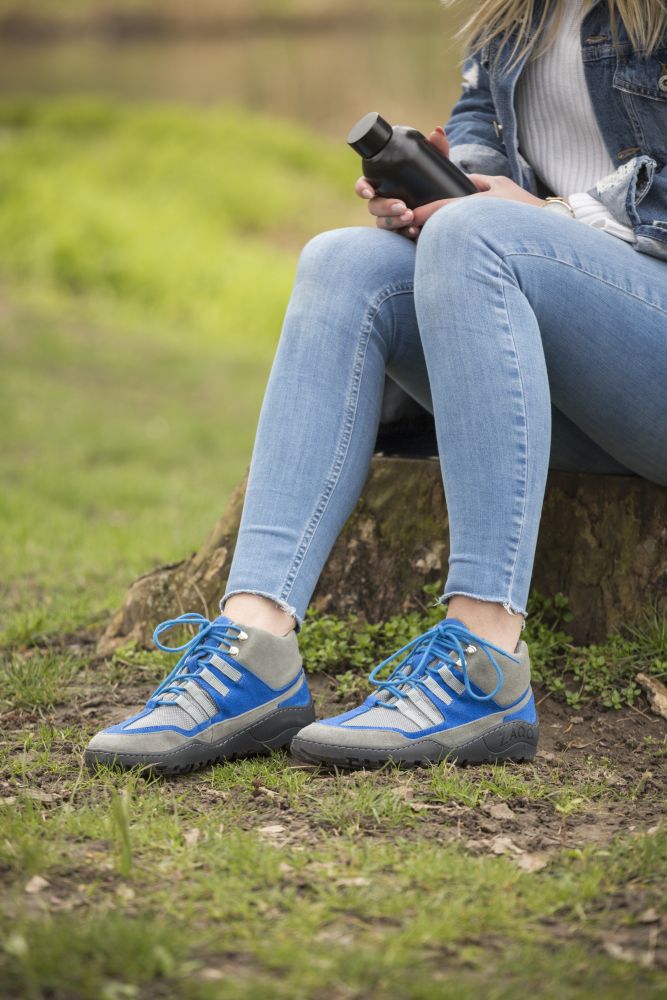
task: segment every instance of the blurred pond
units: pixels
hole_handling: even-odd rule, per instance
[[[431,23],[420,19],[412,29],[406,27],[372,31],[359,29],[240,37],[226,39],[107,43],[93,41],[0,43],[0,96],[25,94],[51,96],[71,94],[105,95],[126,99],[236,104],[251,110],[294,119],[325,134],[343,138],[354,121],[369,110],[378,110],[395,123],[412,124],[425,131],[445,121],[459,90],[461,52],[451,39],[457,23],[450,12],[441,9]]]

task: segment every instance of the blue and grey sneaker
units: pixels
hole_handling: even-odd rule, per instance
[[[314,711],[294,630],[281,637],[257,627],[239,625],[223,614],[211,622],[201,614],[189,613],[159,625],[152,636],[158,648],[183,653],[173,671],[156,689],[141,712],[95,735],[85,751],[86,762],[92,770],[103,764],[126,768],[141,766],[162,774],[186,773],[201,766],[289,746],[294,734],[314,719]],[[169,629],[186,623],[198,628],[197,635],[179,647],[163,646],[159,637]]]
[[[292,741],[292,752],[301,760],[344,768],[377,767],[389,762],[410,766],[447,759],[461,764],[511,760],[520,761],[533,759],[538,744],[538,722],[530,681],[530,662],[527,644],[521,639],[512,655],[474,634],[460,620],[449,618],[415,638],[374,668],[369,679],[379,688],[361,706],[336,717],[316,722],[301,730]],[[389,676],[382,681],[377,675],[403,654]]]

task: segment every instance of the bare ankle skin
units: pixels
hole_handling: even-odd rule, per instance
[[[454,595],[448,602],[447,618],[458,618],[473,632],[488,641],[511,653],[515,650],[521,633],[523,614],[511,614],[500,604],[478,600],[460,595]]]
[[[225,603],[223,613],[236,622],[242,625],[255,626],[280,636],[288,634],[296,625],[294,617],[284,611],[273,601],[265,597],[248,593],[241,593],[230,596]]]

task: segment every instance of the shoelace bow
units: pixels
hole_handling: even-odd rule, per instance
[[[461,622],[453,618],[444,620],[406,644],[375,667],[369,675],[369,680],[381,690],[386,690],[399,699],[407,697],[407,688],[415,687],[429,676],[435,677],[443,664],[461,671],[466,692],[475,701],[485,701],[493,699],[501,689],[504,678],[502,669],[490,650],[497,652],[518,663],[518,658],[473,633]],[[465,652],[469,645],[475,645],[483,651],[494,667],[498,681],[493,691],[486,695],[477,695],[471,688]],[[379,672],[403,653],[408,653],[395,667],[390,676],[384,679],[378,679]],[[436,657],[438,662],[432,669],[429,664]],[[458,653],[458,661],[452,656],[452,652]],[[387,704],[379,699],[378,704]]]
[[[164,621],[155,628],[153,635],[153,642],[159,649],[170,652],[182,652],[183,654],[171,672],[152,694],[153,699],[162,694],[171,693],[183,694],[185,690],[183,684],[188,681],[194,681],[202,684],[199,674],[205,665],[205,661],[215,654],[224,656],[225,650],[221,648],[221,644],[227,648],[227,653],[234,645],[233,639],[238,639],[244,629],[231,623],[215,623],[198,613],[187,613],[175,618]],[[162,644],[160,636],[174,627],[187,624],[198,625],[198,631],[192,638],[182,645],[174,647]]]

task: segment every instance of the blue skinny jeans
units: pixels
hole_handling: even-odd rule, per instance
[[[449,521],[450,547],[449,570],[441,603],[457,594],[502,604],[508,612],[525,614],[548,467],[636,475],[667,486],[667,262],[637,252],[619,239],[535,206],[492,198],[473,198],[442,207],[427,221],[416,244],[393,232],[360,226],[320,233],[304,246],[259,418],[238,539],[221,607],[233,593],[263,594],[295,617],[298,630],[326,559],[361,492],[368,473],[380,419],[386,373],[434,415]]]

